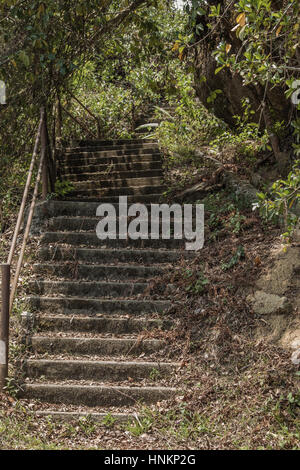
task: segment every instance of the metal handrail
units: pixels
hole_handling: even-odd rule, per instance
[[[53,168],[50,168],[53,162],[47,160],[52,158],[48,151],[48,135],[46,113],[45,108],[42,108],[40,119],[30,166],[20,208],[7,262],[1,269],[2,273],[2,305],[0,321],[0,392],[5,387],[8,371],[9,332],[9,322],[23,261],[32,222],[35,207],[39,191],[39,185],[42,180],[42,197],[45,199],[48,189],[48,180],[50,180],[51,187],[54,183],[55,175],[53,175]],[[20,233],[21,225],[24,218],[26,204],[28,197],[34,169],[40,143],[41,145],[41,155],[32,199],[29,210],[21,249],[16,268],[16,270],[12,284],[12,288],[10,290],[11,268],[18,238]]]
[[[74,95],[70,90],[66,89],[65,89],[68,94],[93,118],[96,122],[97,130],[97,138],[101,138],[101,125],[100,118],[93,113],[90,109],[79,100],[79,98]]]
[[[71,114],[65,107],[61,106],[62,111],[63,111],[75,122],[83,129],[88,133],[88,135],[94,138],[96,138],[95,134],[84,124],[76,117]]]
[[[14,253],[23,218],[31,182],[35,163],[38,152],[39,143],[40,141],[43,122],[42,115],[41,117],[35,142],[34,149],[30,166],[25,187],[23,196],[20,208],[16,225],[11,246],[7,262],[10,265],[12,261]]]
[[[88,126],[87,126],[82,122],[67,109],[63,106],[62,106],[60,98],[59,93],[57,95],[58,113],[61,117],[62,111],[72,120],[77,124],[84,130],[85,130],[90,137],[97,139],[101,139],[101,122],[100,118],[93,113],[88,107],[79,100],[79,98],[74,95],[71,91],[64,87],[64,91],[82,107],[91,117],[95,120],[97,129],[97,134],[90,130]],[[60,122],[60,127],[62,127],[62,122]],[[59,132],[61,136],[61,128]]]

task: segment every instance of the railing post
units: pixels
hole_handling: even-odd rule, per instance
[[[61,148],[62,142],[62,128],[63,124],[62,109],[61,103],[59,95],[57,97],[56,107],[55,132],[56,135],[55,140],[55,148]]]
[[[2,304],[0,322],[0,391],[2,391],[6,384],[6,380],[8,376],[8,363],[9,341],[9,323],[10,301],[10,264],[6,264],[1,266],[2,276]]]
[[[43,165],[42,176],[42,198],[44,201],[47,197],[48,191],[48,170],[47,145],[48,145],[46,117],[45,110],[43,107],[42,111],[43,119],[41,134],[41,157],[44,161]]]

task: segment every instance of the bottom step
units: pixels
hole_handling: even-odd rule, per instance
[[[163,400],[169,399],[177,393],[175,388],[161,387],[122,387],[100,386],[44,384],[27,384],[23,386],[23,392],[20,393],[21,398],[36,399],[49,403],[82,405],[90,407],[105,406],[126,406],[142,403],[149,404]]]

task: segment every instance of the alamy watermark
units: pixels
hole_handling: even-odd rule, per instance
[[[96,216],[102,218],[97,225],[96,229],[97,237],[101,240],[126,240],[129,238],[133,240],[159,240],[157,239],[169,240],[172,238],[176,240],[186,240],[185,249],[191,251],[197,251],[203,248],[204,244],[204,204],[198,204],[194,205],[190,204],[174,204],[170,206],[166,204],[151,204],[149,211],[146,205],[138,203],[128,206],[128,200],[127,196],[119,196],[118,212],[117,211],[115,205],[107,203],[98,206]]]
[[[0,80],[0,103],[1,105],[5,105],[6,103],[6,86],[4,82]]]
[[[300,80],[295,80],[292,84],[292,89],[295,89],[291,97],[292,103],[295,105],[299,105],[300,103]]]

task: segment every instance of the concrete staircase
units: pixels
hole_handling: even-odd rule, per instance
[[[137,139],[128,141],[83,141],[75,143],[76,147],[66,148],[62,161],[61,172],[62,178],[72,182],[74,186],[74,190],[70,197],[82,200],[106,201],[111,202],[118,201],[119,196],[128,196],[129,202],[150,202],[157,201],[165,189],[162,179],[161,157],[157,144],[152,141]]]
[[[171,347],[165,342],[163,331],[172,329],[174,322],[168,311],[172,303],[173,286],[162,284],[161,295],[154,297],[149,294],[149,285],[154,278],[159,278],[183,257],[190,256],[184,249],[183,242],[178,240],[99,240],[96,235],[96,209],[102,201],[116,203],[119,195],[127,195],[129,202],[160,202],[164,188],[162,180],[162,161],[157,145],[150,141],[137,140],[123,141],[86,141],[75,143],[74,148],[66,148],[61,157],[60,166],[61,178],[73,182],[75,190],[63,201],[50,200],[38,206],[35,217],[35,228],[41,231],[40,249],[37,253],[32,276],[28,283],[28,301],[30,314],[24,314],[27,330],[27,355],[23,365],[22,399],[31,401],[34,410],[41,414],[69,418],[90,414],[96,419],[101,419],[109,412],[120,419],[134,413],[140,403],[150,404],[170,397],[176,393],[176,378],[174,373],[178,365],[170,353]]]

